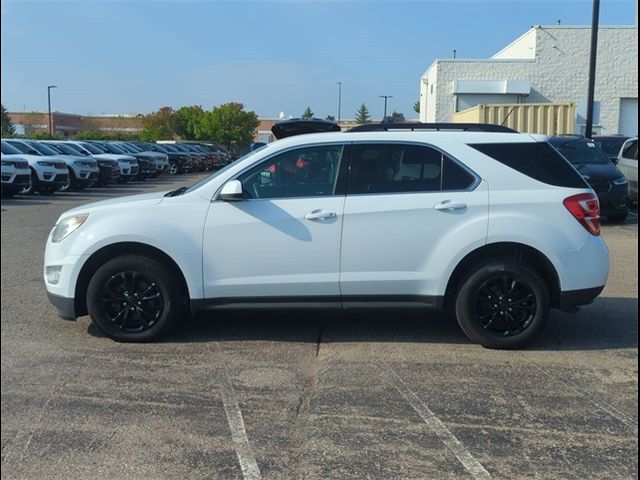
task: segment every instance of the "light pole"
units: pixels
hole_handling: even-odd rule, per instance
[[[589,72],[588,85],[586,122],[585,135],[586,138],[591,138],[593,133],[593,120],[594,98],[596,67],[596,61],[598,34],[599,14],[600,0],[593,0],[592,22]]]
[[[384,98],[384,109],[383,122],[386,118],[387,114],[387,102],[389,98],[393,98],[393,96],[391,95],[381,95],[378,97],[383,98]]]
[[[53,124],[52,119],[51,100],[51,93],[50,93],[52,88],[57,88],[57,86],[55,85],[49,85],[48,87],[47,85],[48,106],[49,131],[49,135],[53,136]]]
[[[338,88],[338,107],[337,118],[337,122],[339,125],[341,118],[341,104],[342,86],[342,82],[337,82]]]

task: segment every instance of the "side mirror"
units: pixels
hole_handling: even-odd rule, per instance
[[[619,158],[615,157],[612,157],[611,160],[614,165],[617,165],[619,162]]]
[[[242,184],[239,180],[229,180],[222,188],[219,198],[223,201],[239,201],[244,199]]]

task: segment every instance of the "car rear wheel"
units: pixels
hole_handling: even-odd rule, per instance
[[[457,294],[455,302],[455,311],[460,327],[469,338],[487,348],[510,349],[521,347],[533,339],[541,330],[548,320],[550,309],[550,292],[543,278],[527,264],[510,258],[492,260],[479,265],[468,273]]]
[[[87,306],[93,321],[103,332],[114,340],[128,342],[144,342],[153,341],[169,333],[179,321],[188,315],[186,296],[179,284],[175,280],[175,274],[161,262],[153,258],[139,255],[127,255],[110,260],[99,269],[90,280],[87,292]]]

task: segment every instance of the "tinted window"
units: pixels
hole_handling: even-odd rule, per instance
[[[92,154],[101,154],[106,153],[106,151],[98,146],[99,145],[88,143],[89,142],[84,142],[80,144],[81,146]],[[72,146],[73,149],[73,143],[71,146]]]
[[[20,142],[15,142],[9,141],[8,143],[12,146],[14,147],[22,153],[30,154],[34,154],[33,151],[35,150],[31,147],[27,145]],[[35,155],[36,154],[40,154],[36,151]]]
[[[638,151],[637,144],[638,146],[637,140],[630,142],[630,144],[626,146],[623,152],[622,156],[627,159],[630,159],[637,160],[637,149]]]
[[[22,152],[21,151],[4,141],[2,141],[1,144],[1,152],[4,154],[19,154]]]
[[[471,144],[470,146],[496,160],[538,181],[551,185],[574,188],[588,188],[587,184],[577,171],[548,143],[509,143],[487,144]]]
[[[594,138],[593,140],[596,145],[601,148],[602,151],[610,157],[617,157],[619,153],[622,146],[627,139],[627,137],[620,136],[622,137],[604,137]]]
[[[353,194],[418,192],[425,192],[447,190],[463,190],[471,186],[476,179],[462,167],[441,152],[427,146],[395,144],[357,144],[352,147],[348,192]]]
[[[559,150],[562,155],[575,165],[594,164],[606,164],[611,163],[609,159],[604,153],[593,141],[582,138],[577,138],[570,140],[561,139],[557,140],[552,139],[550,143]]]
[[[57,155],[58,153],[53,149],[46,145],[36,142],[29,142],[29,145],[35,149],[37,151],[43,155],[48,156]]]
[[[343,148],[341,145],[332,145],[303,148],[290,151],[280,154],[257,166],[239,177],[247,198],[274,198],[322,196],[333,195],[335,191]]]

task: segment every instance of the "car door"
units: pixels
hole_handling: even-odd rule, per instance
[[[344,146],[340,144],[322,144],[288,150],[274,155],[236,177],[243,184],[244,200],[230,202],[216,200],[212,202],[205,224],[203,255],[203,277],[206,297],[222,303],[251,298],[265,301],[292,300],[309,301],[311,296],[318,300],[339,302],[339,252],[345,189],[339,183]]]
[[[631,193],[634,200],[637,200],[638,179],[638,175],[637,171],[638,167],[638,161],[637,157],[638,149],[638,144],[637,139],[626,142],[622,149],[618,166],[620,170],[624,173],[629,183]]]
[[[454,260],[463,254],[465,248],[472,244],[481,245],[485,242],[488,223],[488,192],[486,183],[481,181],[476,174],[437,148],[423,144],[387,143],[355,143],[351,149],[351,159],[343,224],[340,284],[344,302],[365,300],[384,301],[418,301],[432,305],[443,294],[447,279],[442,277]]]

